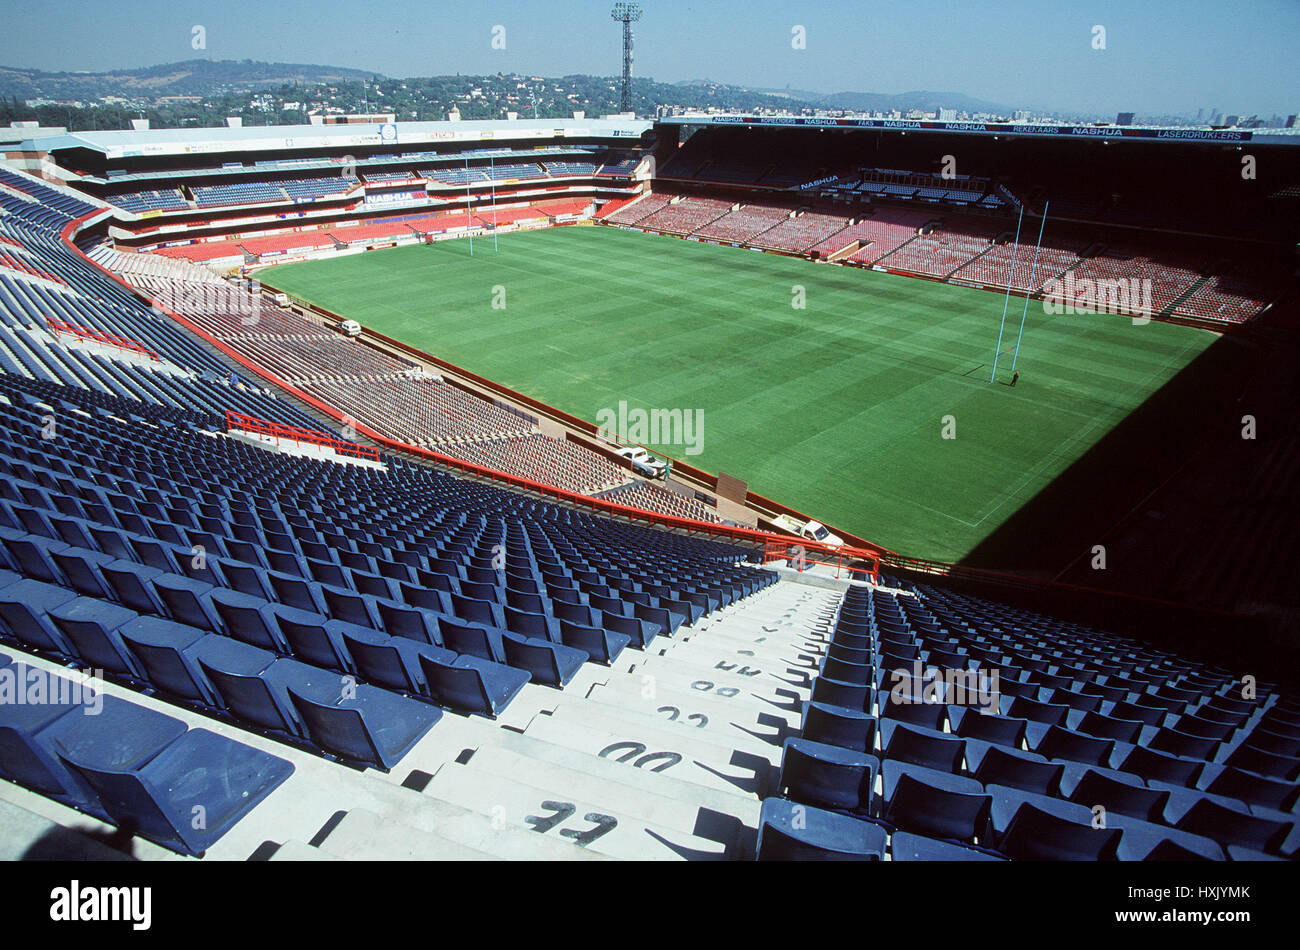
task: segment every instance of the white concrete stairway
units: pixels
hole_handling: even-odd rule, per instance
[[[520,697],[503,718],[505,728],[481,727],[442,732],[442,742],[465,741],[465,746],[435,771],[424,789],[424,794],[495,819],[500,824],[531,829],[537,837],[569,842],[574,849],[616,858],[717,860],[752,857],[761,798],[775,790],[784,738],[798,731],[800,712],[841,595],[837,592],[785,581],[679,630],[673,638],[657,638],[646,652],[626,651],[611,669],[599,669],[585,689],[577,681],[563,691],[539,690]],[[427,752],[418,747],[403,767]]]

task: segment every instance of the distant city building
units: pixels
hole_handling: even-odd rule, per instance
[[[946,122],[956,121],[957,113],[957,109],[947,109],[940,107],[938,110],[938,117],[939,121],[948,121]]]
[[[1016,110],[1014,113],[1014,121],[1028,121],[1031,114],[1029,110]]]
[[[1122,126],[1130,126],[1133,124],[1135,112],[1118,112],[1115,125]]]
[[[1296,123],[1297,115],[1295,114],[1290,114],[1286,120],[1285,124],[1285,128],[1294,128]]]

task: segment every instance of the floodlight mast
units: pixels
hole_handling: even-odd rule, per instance
[[[632,111],[631,100],[631,83],[633,52],[633,33],[631,24],[641,18],[642,10],[638,3],[632,2],[617,2],[611,11],[611,17],[623,24],[623,63],[621,101],[621,111],[626,112]]]

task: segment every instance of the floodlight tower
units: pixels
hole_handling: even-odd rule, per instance
[[[633,33],[631,24],[641,18],[642,10],[638,3],[632,2],[616,2],[611,12],[611,17],[623,24],[623,61],[621,107],[622,112],[631,111],[631,81],[633,50]]]

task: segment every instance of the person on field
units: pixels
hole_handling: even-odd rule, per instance
[[[1018,370],[1013,373],[1010,385],[1013,387],[1017,384],[1020,374]]]

